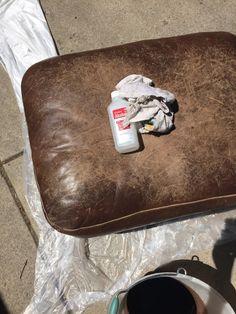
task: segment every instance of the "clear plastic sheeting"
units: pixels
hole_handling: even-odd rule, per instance
[[[23,105],[21,95],[21,80],[26,70],[33,64],[47,58],[57,55],[56,49],[49,31],[47,24],[40,6],[38,0],[0,0],[0,62],[9,74],[15,93],[19,107],[21,112],[23,112]]]
[[[40,197],[35,180],[26,123],[24,123],[25,153],[25,169],[26,197],[33,216],[39,227],[39,242],[36,262],[34,295],[24,314],[73,313],[83,313],[89,305],[98,301],[109,301],[111,297],[117,290],[125,288],[149,271],[153,270],[161,264],[176,259],[207,249],[211,250],[216,242],[222,239],[222,233],[226,239],[236,237],[235,228],[228,228],[224,220],[228,217],[236,217],[236,210],[163,224],[155,227],[133,232],[103,236],[89,239],[82,239],[62,234],[53,229],[47,222],[43,214]],[[34,0],[10,0],[8,1],[0,1],[0,60],[9,74],[21,109],[23,110],[20,89],[21,78],[28,67],[38,61],[57,54],[45,20],[38,2]]]

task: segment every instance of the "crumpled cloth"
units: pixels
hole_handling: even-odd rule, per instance
[[[149,78],[140,75],[132,74],[121,80],[116,86],[120,97],[128,99],[127,113],[123,123],[124,127],[128,126],[131,123],[139,123],[139,133],[146,133],[155,132],[160,133],[168,133],[173,127],[174,114],[169,105],[175,101],[175,96],[169,91],[154,87],[153,81]]]

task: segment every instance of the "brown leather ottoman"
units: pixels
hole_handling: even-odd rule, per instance
[[[46,218],[53,227],[63,233],[81,236],[93,236],[120,231],[192,214],[223,208],[227,208],[236,204],[236,139],[235,135],[236,119],[236,37],[228,33],[201,33],[186,36],[138,42],[111,48],[56,57],[39,63],[31,67],[25,75],[22,84],[22,91],[36,177]],[[175,93],[180,108],[175,117],[176,129],[168,135],[159,137],[143,134],[144,150],[123,156],[115,151],[106,109],[110,101],[110,93],[119,80],[132,73],[148,76],[160,87]]]

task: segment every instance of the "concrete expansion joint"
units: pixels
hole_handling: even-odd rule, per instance
[[[12,183],[5,169],[4,168],[4,164],[6,164],[6,162],[0,161],[0,175],[4,180],[7,186],[16,205],[28,229],[34,241],[36,246],[38,246],[38,237],[34,229],[26,212],[20,200]],[[18,156],[12,159],[13,156],[7,159],[7,160],[11,161],[23,155],[21,154],[23,153],[19,153]]]

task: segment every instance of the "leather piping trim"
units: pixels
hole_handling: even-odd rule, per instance
[[[147,212],[157,211],[161,209],[176,207],[178,207],[184,205],[188,205],[202,203],[212,200],[225,199],[232,198],[236,197],[236,194],[230,194],[232,195],[213,197],[204,199],[190,202],[186,202],[182,203],[169,205],[140,211],[139,212],[128,215],[118,218],[105,222],[97,224],[92,225],[87,227],[83,227],[72,229],[65,228],[58,225],[54,223],[49,223],[54,227],[54,225],[56,229],[65,231],[66,232],[86,231],[92,230],[95,227],[100,227],[108,225],[113,222],[120,221],[124,220],[131,217],[139,215],[143,213],[149,213]],[[50,219],[49,219],[47,214],[44,209],[44,205],[43,208],[46,217],[49,222],[50,222]],[[186,214],[182,216],[189,216],[187,212]],[[191,212],[190,217],[192,213]],[[210,208],[209,211],[211,210]]]

